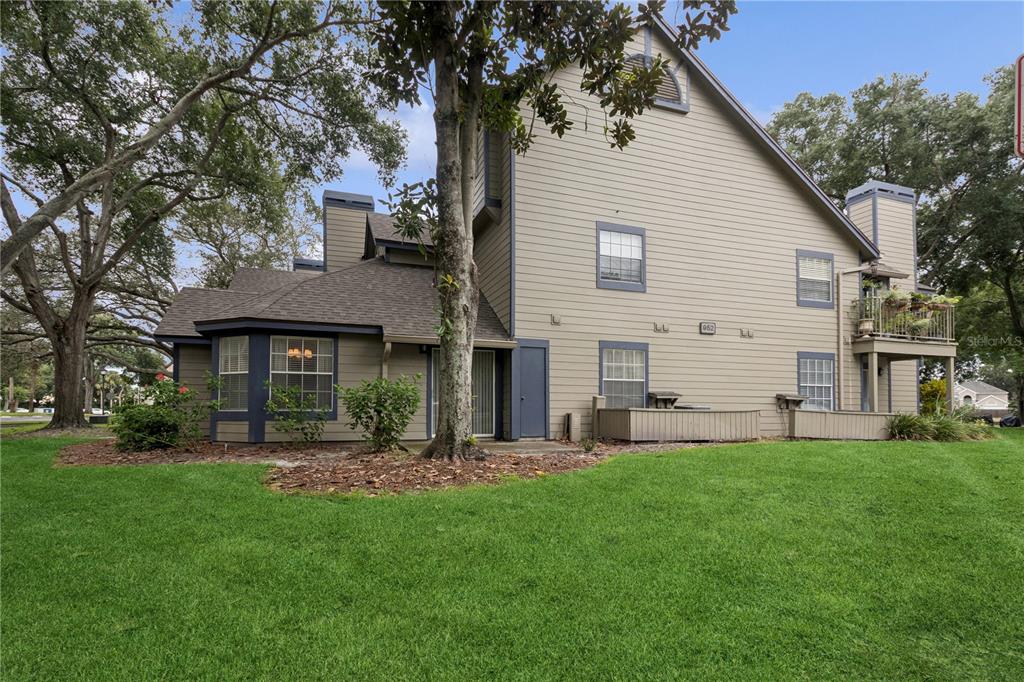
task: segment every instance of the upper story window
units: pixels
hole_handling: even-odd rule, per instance
[[[641,228],[597,222],[597,287],[604,288],[637,291],[645,291],[646,286],[645,265],[645,231]]]
[[[333,409],[334,357],[334,339],[281,336],[272,336],[270,352],[271,394],[275,387],[297,387],[301,399],[314,398],[316,409]]]
[[[218,397],[220,404],[220,410],[231,411],[244,411],[248,409],[249,338],[247,336],[220,337],[218,353],[218,374],[220,382]]]
[[[802,409],[817,410],[832,410],[834,395],[834,355],[826,353],[798,353],[798,393],[807,398],[802,405]]]
[[[647,344],[636,343],[600,341],[599,345],[600,355],[600,374],[601,380],[600,393],[606,397],[606,407],[615,408],[646,407],[647,393]]]
[[[826,308],[833,309],[833,281],[834,259],[832,254],[797,250],[797,301],[800,306]]]

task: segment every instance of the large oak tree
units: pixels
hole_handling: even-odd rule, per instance
[[[437,152],[436,175],[431,181],[403,188],[393,203],[399,229],[413,239],[428,229],[434,244],[439,296],[440,378],[437,434],[423,455],[462,459],[474,452],[471,423],[471,362],[479,296],[477,270],[473,260],[472,197],[479,133],[483,129],[509,134],[514,150],[524,153],[534,137],[533,119],[559,137],[575,125],[562,101],[573,96],[550,82],[553,73],[575,63],[583,70],[579,91],[598,98],[606,118],[606,134],[611,146],[622,148],[635,136],[630,120],[653,105],[658,82],[666,75],[666,61],[658,56],[635,68],[627,66],[625,47],[640,23],[646,22],[663,9],[664,2],[640,3],[637,16],[625,4],[596,2],[493,2],[479,1],[381,2],[367,32],[380,57],[371,72],[372,80],[399,101],[417,104],[424,89],[433,96]],[[736,3],[687,1],[684,22],[678,27],[680,47],[693,50],[701,40],[719,38]]]
[[[128,291],[136,280],[117,270],[126,263],[139,264],[167,245],[175,229],[234,208],[270,232],[281,231],[292,215],[288,208],[297,188],[339,176],[341,159],[361,148],[388,178],[404,156],[404,135],[397,125],[379,117],[384,101],[362,78],[368,57],[351,35],[368,20],[366,7],[347,3],[269,2],[206,0],[194,4],[192,14],[175,13],[170,5],[125,0],[99,3],[4,2],[0,8],[5,61],[0,88],[0,119],[7,158],[0,189],[0,205],[10,236],[3,246],[3,267],[16,273],[25,296],[4,290],[5,302],[33,315],[52,347],[56,376],[56,409],[51,427],[83,426],[81,386],[89,343],[88,330],[100,291]],[[11,191],[18,192],[30,208],[23,216]],[[52,285],[55,267],[62,281]]]

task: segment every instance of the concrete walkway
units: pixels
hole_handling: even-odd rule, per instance
[[[580,453],[584,451],[576,444],[559,441],[532,440],[510,441],[496,441],[480,440],[479,445],[490,453],[499,454],[513,453],[527,455],[538,455],[560,453]],[[406,441],[402,444],[413,453],[417,453],[423,450],[430,441],[418,440],[416,441]]]

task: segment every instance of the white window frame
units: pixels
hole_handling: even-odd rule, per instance
[[[835,275],[834,258],[832,253],[797,250],[796,255],[796,286],[797,302],[799,306],[830,309],[834,309],[835,287],[834,279]],[[828,287],[828,299],[803,297],[802,293],[801,280],[812,282],[825,282]],[[804,260],[826,261],[828,265],[828,275],[824,278],[804,275]]]
[[[834,354],[826,353],[798,353],[797,380],[797,389],[799,395],[809,395],[804,389],[811,388],[828,388],[827,399],[827,406],[814,405],[811,401],[818,401],[823,399],[809,396],[807,400],[802,403],[801,409],[811,411],[833,411],[835,407],[835,399],[836,383],[835,379],[836,363]],[[804,380],[805,376],[804,361],[811,362],[828,362],[830,368],[827,374],[829,379],[828,383],[812,383]],[[816,370],[807,369],[807,374],[813,374]]]
[[[334,379],[337,360],[335,356],[336,345],[333,338],[312,336],[288,335],[271,335],[270,340],[268,373],[269,383],[269,396],[273,396],[274,382],[274,374],[289,376],[329,376],[331,380],[330,398],[327,407],[317,406],[316,410],[325,409],[332,412],[335,408]],[[312,371],[302,370],[274,370],[274,363],[275,356],[285,355],[285,362],[287,368],[287,351],[290,340],[298,340],[304,346],[307,341],[315,341],[317,350],[313,357],[317,359],[317,369]],[[318,350],[321,342],[326,342],[331,351],[327,355],[330,359],[329,370],[323,371],[319,369],[319,358],[326,356]],[[284,339],[286,349],[285,353],[274,353],[274,342],[278,339]],[[319,390],[311,393],[320,394]],[[309,393],[303,389],[302,394]]]
[[[598,221],[596,225],[596,283],[598,288],[640,292],[645,292],[647,283],[646,272],[647,259],[646,254],[646,231],[639,227],[615,224]],[[631,237],[638,237],[640,242],[640,281],[635,281],[603,277],[601,261],[602,257],[602,237],[606,234],[627,235]],[[603,254],[609,257],[615,257],[610,254]]]
[[[240,336],[220,337],[218,344],[218,378],[221,379],[225,376],[234,376],[243,375],[248,377],[249,371],[249,336],[242,335]],[[218,411],[231,412],[243,412],[248,411],[248,385],[247,380],[244,395],[246,404],[242,407],[224,407],[224,384],[222,379],[220,383],[220,388],[218,392],[218,400],[221,404]],[[225,344],[241,340],[236,356],[235,369],[225,370],[225,364],[233,356],[225,351]]]
[[[601,385],[599,387],[600,394],[606,398],[606,406],[612,409],[645,408],[648,402],[648,385],[649,347],[638,347],[632,343],[614,342],[603,342],[599,343]],[[609,378],[607,368],[609,364],[606,360],[606,353],[615,351],[637,352],[642,354],[642,377],[638,379]],[[609,397],[606,386],[609,381],[624,383],[641,383],[640,405],[632,406],[616,406],[607,404]]]

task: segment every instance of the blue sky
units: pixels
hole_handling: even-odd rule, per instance
[[[782,105],[804,90],[819,95],[831,92],[846,94],[872,79],[894,73],[928,73],[927,86],[934,91],[970,91],[985,95],[984,75],[999,66],[1009,64],[1024,50],[1024,2],[739,2],[739,13],[730,20],[731,29],[721,41],[701,47],[698,54],[755,116],[765,123]],[[429,105],[417,110],[401,109],[398,116],[410,131],[409,166],[399,175],[399,183],[416,181],[433,175],[433,123]],[[368,194],[379,200],[387,196],[366,158],[354,158],[345,164],[345,176],[330,188]],[[680,4],[668,2],[665,13],[670,22]],[[322,187],[314,192],[319,198]]]

